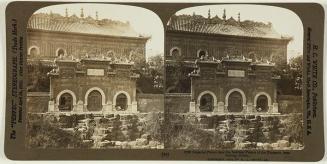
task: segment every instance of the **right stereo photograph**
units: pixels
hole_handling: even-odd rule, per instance
[[[303,26],[299,17],[292,11],[284,8],[261,5],[207,5],[182,9],[171,16],[166,29],[165,56],[165,92],[166,132],[167,136],[165,146],[169,149],[209,149],[214,150],[225,149],[248,150],[302,150],[305,146],[303,140],[302,70],[303,54]]]

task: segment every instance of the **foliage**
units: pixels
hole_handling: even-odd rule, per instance
[[[52,120],[48,118],[44,117],[29,117],[29,119],[27,125],[27,134],[26,138],[28,145],[28,147],[33,148],[83,148],[85,147],[78,131],[66,131],[64,130],[59,128],[58,122],[54,119]]]
[[[103,139],[103,140],[114,141],[124,141],[126,139],[121,129],[122,123],[120,120],[119,114],[115,119],[114,121],[113,119],[113,126],[110,132],[110,133],[107,134]]]
[[[128,135],[128,140],[133,141],[140,137],[140,134],[138,128],[137,129],[139,120],[138,117],[136,115],[132,115],[127,118],[129,126],[128,124],[128,130],[127,137]]]
[[[191,89],[190,87],[191,85],[191,81],[189,77],[188,76],[189,73],[193,71],[193,68],[187,67],[186,67],[184,62],[182,58],[182,56],[175,56],[175,61],[166,66],[166,90],[169,89],[171,93],[189,93]]]
[[[302,80],[303,62],[302,64],[303,60],[303,56],[301,54],[300,56],[290,59],[290,68],[292,71],[291,70],[292,75],[291,75],[293,80],[294,78],[294,83],[295,87],[294,88],[299,91],[303,90],[302,89]]]
[[[266,120],[268,128],[269,128],[269,136],[267,140],[270,142],[274,142],[280,139],[281,139],[280,136],[279,127],[280,129],[280,119],[277,117],[268,117],[268,119]]]
[[[304,134],[303,127],[303,121],[302,114],[290,114],[284,122],[283,124],[284,124],[286,135],[289,135],[290,137],[290,142],[296,142],[304,144],[303,143],[303,138]]]
[[[59,117],[59,121],[60,125],[58,125],[62,128],[72,128],[76,126],[78,122],[78,118],[77,117],[79,116],[75,115],[68,116],[64,115],[60,115]]]
[[[282,66],[277,67],[275,71],[276,74],[280,76],[281,76],[281,80],[279,80],[278,84],[278,88],[280,88],[280,90],[281,94],[288,95],[301,95],[302,93],[302,73],[303,66],[302,64],[303,60],[303,56],[301,55],[290,59],[290,61],[287,66],[282,67]]]
[[[50,72],[53,68],[52,67],[44,65],[39,61],[37,64],[33,65],[28,65],[28,80],[27,91],[36,92],[49,92],[50,84],[50,80],[46,73]]]
[[[218,132],[216,131],[210,131],[202,128],[190,123],[189,120],[185,119],[187,120],[171,121],[167,130],[169,135],[169,144],[170,148],[174,148],[174,149],[178,148],[187,149],[213,149],[222,148],[223,144],[223,142],[222,138]]]
[[[137,81],[137,86],[145,93],[163,93],[163,73],[164,69],[162,53],[148,58],[148,62],[136,63],[135,66],[136,72],[140,74],[140,78]]]
[[[162,114],[160,113],[148,113],[145,119],[145,121],[143,125],[144,129],[144,131],[152,137],[152,139],[157,141],[162,142],[163,140],[162,134],[163,130],[163,121]]]
[[[164,69],[163,56],[162,54],[159,54],[151,57],[150,56],[148,60],[148,64],[149,66],[151,71],[151,75],[159,74],[163,74]]]
[[[169,141],[168,139],[166,146],[170,148],[177,149],[231,149],[229,148],[239,149],[244,147],[244,143],[254,143],[258,142],[263,143],[273,143],[283,139],[288,135],[290,138],[290,142],[303,144],[303,127],[302,116],[298,114],[294,114],[287,117],[265,117],[263,120],[261,117],[249,118],[233,119],[233,117],[226,117],[226,120],[214,129],[206,129],[200,124],[206,124],[208,121],[195,122],[182,116],[178,116],[170,117],[170,121],[164,125],[168,126],[165,132],[168,134]],[[252,144],[249,148],[254,148],[257,146]]]

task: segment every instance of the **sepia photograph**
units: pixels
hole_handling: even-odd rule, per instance
[[[289,9],[263,5],[234,5],[206,5],[182,9],[171,16],[167,25],[165,48],[165,113],[167,111],[166,137],[165,147],[172,149],[206,149],[214,150],[224,149],[247,150],[300,150],[304,148],[302,93],[303,26],[299,17]]]
[[[4,33],[3,38],[3,64],[4,80],[3,87],[6,92],[3,105],[5,110],[3,114],[4,123],[4,155],[7,160],[87,160],[198,161],[294,161],[309,162],[323,160],[325,155],[325,119],[323,81],[325,28],[324,5],[318,2],[302,3],[251,3],[247,1],[241,2],[138,2],[78,2],[22,1],[8,2],[3,8]]]
[[[27,27],[27,66],[28,70],[27,93],[27,106],[26,147],[30,148],[91,149],[164,149],[162,134],[164,103],[164,87],[163,83],[164,65],[163,45],[164,29],[160,18],[150,10],[144,8],[124,5],[104,4],[63,4],[45,7],[38,10],[30,17]]]

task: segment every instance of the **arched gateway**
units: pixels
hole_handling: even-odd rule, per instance
[[[61,92],[57,94],[56,101],[56,106],[58,107],[57,109],[61,112],[70,112],[74,110],[74,106],[76,105],[76,96],[74,92],[70,90],[66,89],[67,90],[62,90]]]
[[[258,112],[266,112],[268,109],[268,100],[266,96],[264,95],[260,95],[257,100],[257,104],[256,109]]]
[[[131,103],[131,98],[129,94],[127,93],[129,92],[124,91],[120,91],[116,93],[113,98],[113,106],[116,111],[124,111],[129,110],[129,106],[133,105]]]
[[[243,108],[243,103],[242,96],[239,91],[235,91],[231,93],[228,98],[228,111],[231,112],[242,112]]]
[[[65,111],[69,112],[73,110],[73,96],[69,93],[64,93],[60,96],[59,101],[59,106],[58,104],[59,111]]]
[[[256,111],[259,112],[267,112],[269,111],[269,107],[272,105],[271,98],[268,93],[263,92],[259,92],[261,93],[257,93],[254,99],[254,106]]]
[[[115,109],[118,111],[123,111],[127,110],[128,105],[127,102],[127,96],[123,93],[119,93],[121,94],[117,95],[116,102],[116,104]]]
[[[87,100],[88,103],[87,106],[88,111],[101,111],[102,109],[102,96],[100,92],[96,90],[91,91],[88,95]]]
[[[212,95],[208,93],[206,94],[204,94],[200,99],[200,104],[199,108],[201,112],[212,112],[214,107],[214,100]]]
[[[213,92],[209,91],[204,91],[200,93],[197,100],[198,110],[201,112],[213,112],[216,104],[217,104],[217,98],[215,94]]]
[[[105,94],[101,88],[97,87],[95,87],[88,89],[88,90],[85,94],[85,104],[87,108],[88,111],[101,111],[103,108],[104,103],[105,105]]]
[[[233,89],[232,89],[226,94],[225,101],[227,108],[228,112],[242,112],[246,103],[246,98],[244,93],[241,89],[235,88]]]

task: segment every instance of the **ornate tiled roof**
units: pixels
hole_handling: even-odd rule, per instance
[[[68,16],[66,12],[66,17],[59,14],[50,12],[52,13],[41,13],[33,14],[30,19],[28,23],[28,29],[34,29],[50,31],[63,32],[80,33],[87,34],[106,35],[115,36],[138,37],[143,37],[136,32],[130,25],[129,22],[124,22],[108,19],[102,19],[100,20],[92,18],[91,16],[85,17],[81,13],[81,16],[79,17],[75,15]]]
[[[262,22],[257,22],[248,20],[240,21],[240,14],[237,21],[232,17],[226,19],[225,13],[222,19],[217,16],[211,18],[209,14],[208,18],[206,18],[201,15],[192,14],[194,15],[173,15],[170,20],[168,24],[168,30],[173,31],[193,32],[197,33],[212,34],[233,35],[237,36],[254,37],[265,38],[284,39],[288,40],[292,38],[288,37],[285,37],[275,31],[271,23],[266,24]]]

